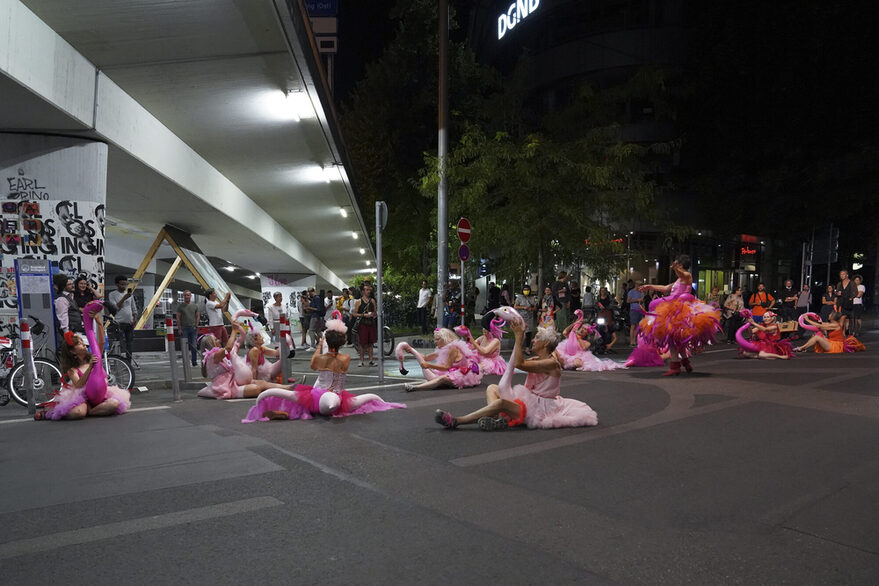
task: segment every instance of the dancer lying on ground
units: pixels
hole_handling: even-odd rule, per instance
[[[597,414],[584,402],[559,396],[561,365],[553,353],[561,339],[554,328],[540,328],[532,343],[533,358],[525,360],[523,354],[524,322],[510,321],[509,325],[515,336],[515,345],[505,374],[498,385],[489,385],[486,394],[486,406],[467,415],[456,417],[445,411],[436,410],[435,421],[447,428],[453,429],[461,425],[475,423],[484,431],[500,430],[523,424],[529,428],[544,428],[594,426],[598,424]],[[513,372],[517,368],[528,373],[524,385],[511,386]]]
[[[35,419],[39,420],[80,419],[87,416],[106,416],[124,413],[130,406],[130,395],[129,390],[107,385],[107,376],[101,365],[99,352],[91,354],[80,336],[72,332],[66,332],[60,350],[61,367],[64,372],[62,385],[53,400],[43,405],[46,409],[35,413]],[[92,348],[101,350],[104,346],[105,336],[102,318],[94,319],[101,312],[101,301],[93,301],[86,306],[83,317],[84,326]]]
[[[243,422],[296,419],[311,419],[313,415],[320,415],[338,417],[382,411],[397,408],[406,408],[405,404],[386,402],[377,395],[372,394],[355,395],[343,389],[351,358],[348,354],[339,354],[339,350],[347,341],[347,328],[340,319],[326,321],[326,333],[312,356],[310,365],[311,369],[319,372],[318,378],[314,386],[298,385],[292,390],[270,389],[263,392],[259,395],[256,405],[251,408]],[[322,349],[325,342],[328,349],[325,353]]]
[[[437,348],[436,352],[423,356],[406,343],[398,344],[396,352],[401,364],[401,373],[403,369],[403,351],[408,352],[414,356],[421,366],[426,381],[417,385],[406,383],[403,388],[406,392],[447,387],[454,387],[461,388],[477,386],[481,383],[482,376],[478,362],[478,354],[469,347],[467,343],[459,339],[453,331],[445,328],[437,328],[434,333],[434,341]]]
[[[587,324],[583,323],[584,318],[582,310],[575,310],[576,321],[567,327],[562,334],[563,339],[554,352],[565,370],[594,371],[604,371],[625,368],[624,365],[609,359],[600,359],[593,355],[590,350],[591,344],[588,337],[594,333],[594,329]]]
[[[748,319],[748,323],[744,324],[737,330],[735,335],[740,347],[741,353],[744,357],[766,359],[790,359],[793,353],[793,348],[789,340],[781,338],[781,331],[777,321],[777,316],[773,311],[764,312],[762,324],[755,322],[750,315],[749,310],[743,310],[742,315]],[[751,331],[751,341],[745,340],[743,336],[744,332],[749,327]]]
[[[816,332],[804,345],[795,348],[795,352],[802,352],[814,346],[816,353],[848,353],[866,350],[863,343],[853,336],[845,336],[843,328],[844,317],[842,313],[835,311],[829,315],[830,322],[822,322],[819,316],[813,313],[802,314],[799,319],[799,323],[806,329]],[[823,336],[826,331],[827,337]]]
[[[504,331],[499,327],[504,321],[489,314],[482,318],[482,336],[474,340],[469,329],[465,326],[458,326],[453,330],[467,342],[470,348],[476,352],[480,371],[484,375],[488,374],[503,375],[506,368],[506,363],[500,355],[501,341]]]
[[[641,334],[663,352],[667,350],[670,355],[670,368],[663,376],[679,375],[682,364],[689,373],[693,370],[689,357],[695,352],[701,351],[705,346],[713,342],[715,332],[719,331],[720,312],[716,308],[696,300],[692,293],[692,275],[689,271],[690,259],[687,255],[681,255],[670,266],[677,276],[677,280],[668,286],[643,285],[638,289],[644,292],[655,291],[667,295],[651,302],[647,313],[638,326]]]
[[[245,384],[236,383],[236,370],[232,364],[231,356],[236,350],[236,340],[243,331],[238,321],[232,321],[233,330],[232,334],[224,347],[220,346],[217,338],[211,334],[205,335],[202,340],[202,345],[206,348],[202,361],[202,375],[212,380],[207,386],[198,392],[199,396],[208,398],[225,399],[256,397],[262,391],[270,388],[289,389],[289,385],[283,385],[260,380],[254,380]]]

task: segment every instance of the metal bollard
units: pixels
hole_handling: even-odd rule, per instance
[[[288,384],[291,372],[291,365],[288,356],[290,348],[287,345],[287,337],[290,333],[290,329],[289,320],[286,313],[280,313],[279,343],[278,347],[280,354],[279,358],[282,362],[281,370],[282,376],[282,384]]]
[[[28,407],[28,413],[34,416],[36,409],[34,391],[34,380],[35,368],[31,345],[31,335],[29,329],[29,324],[23,320],[20,329],[20,335],[22,354],[22,359],[25,366],[24,371],[24,384],[26,392]]]
[[[183,363],[183,373],[184,381],[188,383],[192,381],[191,353],[189,347],[189,339],[185,337],[181,339],[181,355]]]
[[[178,402],[182,401],[178,376],[176,357],[176,351],[174,341],[173,324],[171,318],[166,318],[166,348],[168,352],[170,362],[171,378],[174,401]]]

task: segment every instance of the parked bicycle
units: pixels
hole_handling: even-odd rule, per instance
[[[56,350],[48,345],[49,335],[44,323],[34,316],[27,315],[34,323],[31,329],[34,351],[34,393],[35,403],[39,404],[50,401],[61,385],[63,374],[60,369]],[[20,336],[13,334],[5,338],[10,341],[7,345],[0,339],[0,371],[3,377],[3,388],[15,402],[27,407],[27,395],[24,383],[25,365],[23,361],[14,362],[15,353],[14,340]],[[107,384],[126,389],[134,388],[135,374],[129,362],[124,357],[108,352],[108,344],[105,343],[103,359],[104,368],[107,374]],[[0,397],[0,405],[6,404]],[[10,361],[15,363],[8,367]]]

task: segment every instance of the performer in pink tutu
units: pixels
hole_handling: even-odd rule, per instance
[[[42,405],[45,409],[34,414],[37,420],[81,419],[87,416],[104,416],[122,414],[130,407],[131,400],[129,390],[106,384],[106,374],[99,367],[99,355],[90,353],[81,337],[73,332],[66,332],[60,350],[61,369],[65,372],[61,387],[52,401]],[[86,388],[88,382],[92,375],[102,377],[106,391],[97,402],[90,401]],[[93,348],[104,348],[105,334],[102,319],[93,320],[95,312],[83,316],[85,320],[94,321],[95,344]]]
[[[251,347],[247,354],[247,364],[251,371],[252,380],[263,380],[273,382],[278,382],[281,369],[281,363],[280,359],[274,362],[270,362],[266,360],[266,356],[276,357],[280,358],[280,352],[278,349],[265,345],[265,339],[260,331],[253,331],[248,336]]]
[[[292,390],[270,389],[260,393],[256,404],[249,411],[242,423],[261,421],[297,419],[310,419],[315,415],[339,417],[376,412],[399,408],[406,408],[405,404],[386,402],[375,394],[355,395],[343,389],[351,359],[349,355],[338,352],[347,341],[347,328],[339,318],[326,321],[326,333],[312,356],[310,366],[320,374],[314,386],[298,385]],[[325,343],[327,350],[323,350]]]
[[[408,392],[446,387],[455,387],[459,389],[480,385],[482,378],[482,374],[479,368],[478,354],[473,350],[451,330],[444,328],[437,328],[434,333],[434,341],[437,348],[436,352],[423,356],[412,349],[406,349],[415,356],[421,366],[426,381],[417,385],[405,384],[403,389]]]
[[[562,334],[563,340],[554,351],[564,370],[595,371],[604,371],[625,368],[624,365],[609,359],[600,359],[593,355],[590,350],[591,344],[588,337],[593,332],[590,326],[583,323],[584,318],[582,310],[575,310],[576,321],[567,327]]]
[[[653,343],[662,352],[668,351],[670,356],[669,370],[664,375],[679,375],[682,364],[689,373],[693,370],[689,357],[695,352],[701,351],[705,346],[713,342],[715,332],[720,330],[720,313],[718,309],[707,304],[699,302],[692,294],[692,275],[689,271],[691,259],[686,255],[682,255],[671,264],[678,280],[668,286],[644,285],[638,288],[643,292],[656,291],[666,295],[651,302],[647,313],[639,325],[640,334],[646,338],[647,342]]]
[[[458,326],[454,330],[470,347],[478,356],[479,368],[482,375],[490,374],[503,375],[506,369],[506,363],[500,355],[501,341],[504,332],[500,326],[504,321],[498,318],[494,318],[490,313],[482,318],[482,336],[474,340],[467,326]]]
[[[523,344],[525,325],[521,320],[508,322],[515,338],[514,348],[505,374],[498,385],[489,385],[486,394],[486,406],[467,415],[455,417],[449,412],[436,410],[435,421],[446,428],[454,429],[461,425],[477,423],[480,429],[487,431],[501,430],[524,424],[527,428],[547,428],[593,426],[598,424],[597,414],[584,402],[559,396],[562,366],[553,353],[561,340],[554,328],[540,328],[532,343],[533,358],[525,360],[523,354]],[[512,375],[516,367],[528,373],[524,385],[512,386]]]
[[[670,355],[668,351],[661,353],[654,343],[643,336],[639,334],[637,337],[637,345],[625,362],[625,367],[653,367],[664,366],[665,360],[669,359]]]
[[[736,333],[736,338],[739,343],[742,356],[750,358],[771,359],[790,359],[793,354],[793,347],[789,340],[781,338],[781,331],[777,321],[777,315],[771,311],[765,311],[762,324],[756,322],[748,315],[748,323],[743,325]],[[748,327],[751,331],[751,342],[746,341],[741,334]]]
[[[224,348],[220,346],[217,338],[211,334],[204,336],[201,342],[206,349],[202,361],[202,375],[211,379],[210,383],[198,392],[199,396],[207,398],[228,399],[251,397],[256,397],[262,391],[270,388],[289,389],[289,385],[283,385],[260,380],[252,380],[248,383],[241,384],[236,381],[236,369],[233,365],[231,360],[233,352],[237,352],[237,338],[244,332],[238,321],[232,321],[233,331]]]

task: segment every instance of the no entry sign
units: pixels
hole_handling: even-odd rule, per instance
[[[469,259],[470,255],[470,249],[465,243],[459,246],[458,254],[461,261],[465,262]]]
[[[471,224],[467,218],[460,218],[457,224],[457,234],[459,238],[462,243],[466,243],[470,241],[471,235]],[[468,254],[469,257],[469,251]]]

